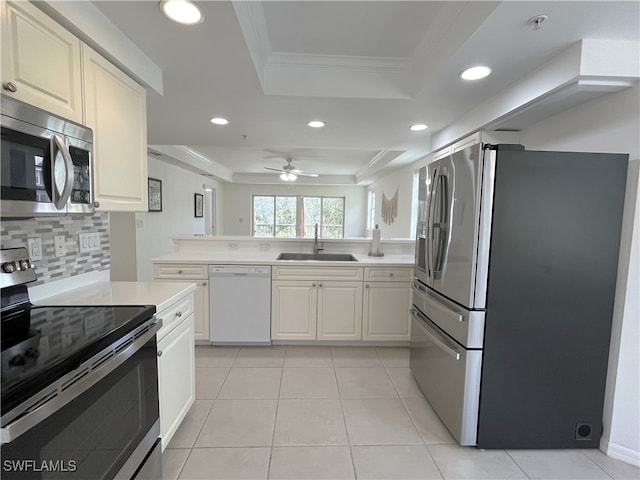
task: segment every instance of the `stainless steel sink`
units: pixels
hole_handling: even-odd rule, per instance
[[[350,254],[328,253],[317,254],[307,253],[282,253],[275,259],[278,260],[313,261],[358,261],[354,256]]]

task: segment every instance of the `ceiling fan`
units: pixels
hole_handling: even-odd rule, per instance
[[[300,170],[296,169],[292,164],[293,158],[285,158],[287,164],[282,167],[282,169],[278,169],[267,167],[263,167],[266,169],[278,172],[280,172],[280,178],[284,181],[288,181],[292,182],[296,180],[298,176],[314,177],[318,177],[318,174],[312,173],[305,173]]]

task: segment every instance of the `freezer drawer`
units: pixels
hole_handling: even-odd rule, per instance
[[[411,332],[410,367],[411,371],[429,403],[460,445],[476,445],[482,350],[466,350],[442,332],[420,312],[412,307],[411,314],[412,319]]]
[[[468,348],[479,349],[483,347],[486,312],[468,310],[452,302],[417,280],[415,280],[413,287],[413,304],[436,325],[464,347]]]

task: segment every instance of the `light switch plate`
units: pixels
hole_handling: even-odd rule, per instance
[[[100,250],[100,238],[98,232],[91,232],[89,233],[78,233],[78,239],[79,251],[82,253],[98,250]]]

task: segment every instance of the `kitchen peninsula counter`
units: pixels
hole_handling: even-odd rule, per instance
[[[209,252],[201,251],[172,253],[153,259],[153,263],[172,264],[219,264],[235,264],[285,266],[352,266],[356,267],[379,266],[412,266],[414,262],[414,256],[405,254],[391,254],[380,257],[369,256],[365,254],[351,253],[358,261],[290,260],[275,260],[281,252],[241,251],[234,251],[214,250]]]

